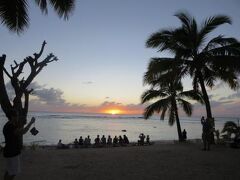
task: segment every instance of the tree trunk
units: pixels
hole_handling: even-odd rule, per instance
[[[207,114],[207,118],[212,118],[211,106],[210,103],[209,99],[205,86],[203,78],[201,73],[199,71],[198,75],[201,88],[202,94],[203,94],[203,98],[205,103],[206,112]]]
[[[177,128],[179,141],[182,141],[182,132],[179,118],[178,114],[178,110],[176,102],[176,101],[175,99],[174,106],[175,113]]]
[[[205,104],[207,114],[207,118],[210,122],[211,120],[211,123],[212,127],[210,128],[214,129],[215,124],[214,120],[212,116],[211,107],[209,99],[205,86],[203,78],[201,73],[198,73],[199,77],[199,80],[203,96]],[[211,133],[210,140],[211,138],[211,143],[214,144],[215,144],[214,135],[213,130]]]
[[[51,53],[44,58],[41,62],[39,59],[42,55],[46,42],[44,41],[42,45],[39,53],[34,53],[33,56],[29,56],[19,63],[18,64],[15,60],[13,65],[11,65],[11,72],[10,74],[4,66],[6,58],[6,56],[4,53],[0,58],[0,101],[1,107],[3,111],[6,115],[9,121],[12,115],[11,113],[13,109],[14,110],[18,111],[19,117],[19,121],[18,126],[22,128],[26,125],[29,102],[29,95],[34,89],[29,90],[28,87],[33,80],[41,71],[45,67],[50,63],[58,60],[56,56]],[[15,97],[12,103],[8,96],[4,79],[5,74],[10,80],[12,86],[15,92]],[[21,76],[26,65],[30,67],[30,73],[26,78]],[[23,137],[21,134],[18,140],[21,141],[19,144],[23,145]],[[26,98],[24,100],[23,94]]]
[[[3,110],[7,117],[9,119],[11,115],[10,113],[12,108],[12,105],[11,104],[6,90],[4,78],[4,66],[6,58],[6,55],[2,55],[1,57],[0,55],[0,102],[2,110]]]

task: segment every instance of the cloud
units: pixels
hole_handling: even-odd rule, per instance
[[[84,82],[81,83],[87,85],[89,84],[93,84],[93,82],[91,81],[86,81]]]
[[[68,112],[91,113],[104,113],[108,109],[117,109],[121,110],[124,114],[142,114],[145,107],[149,104],[123,104],[119,102],[109,101],[109,97],[105,97],[105,101],[100,104],[95,106],[91,106],[84,104],[74,104],[67,102],[64,98],[64,93],[61,89],[49,88],[45,85],[39,85],[36,81],[28,87],[34,89],[33,95],[31,97],[29,103],[29,110],[34,111],[39,111],[62,112]],[[240,112],[239,110],[240,104],[240,100],[236,99],[236,97],[240,97],[240,92],[236,93],[224,98],[221,98],[222,101],[216,101],[212,99],[210,100],[213,116],[217,117],[218,116],[229,116],[233,117],[240,116]],[[205,106],[198,103],[196,103],[192,106],[194,107],[193,116],[206,116],[206,111]],[[12,88],[10,83],[7,83],[6,88],[7,86],[8,93],[13,97],[14,92]],[[179,112],[180,116],[186,116],[186,115],[179,106]]]
[[[211,100],[210,102],[212,111],[212,115],[215,117],[239,117],[240,115],[239,106],[240,108],[240,101],[223,101],[225,102]],[[196,104],[193,104],[193,115],[191,116],[206,116],[206,110],[205,105],[202,105],[198,103],[194,103]],[[180,109],[180,115],[183,116],[187,116],[183,113],[182,109],[178,108]]]
[[[220,101],[229,100],[233,99],[240,98],[240,91],[237,91],[237,92],[226,97],[223,97],[219,99]]]

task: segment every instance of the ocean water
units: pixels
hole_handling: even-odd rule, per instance
[[[39,134],[35,136],[31,135],[29,132],[24,135],[24,144],[30,144],[34,142],[40,144],[45,145],[49,145],[56,144],[60,138],[63,143],[69,143],[73,142],[75,138],[79,138],[81,135],[84,138],[89,135],[91,135],[92,143],[97,135],[104,135],[106,136],[111,135],[112,137],[122,135],[127,135],[130,142],[136,142],[140,133],[143,133],[150,136],[150,140],[178,140],[177,129],[176,124],[169,127],[167,119],[163,121],[158,118],[157,116],[147,120],[144,119],[140,116],[131,116],[88,114],[66,113],[49,113],[43,112],[39,113],[30,112],[28,116],[29,121],[32,116],[36,117],[35,127],[39,130]],[[201,139],[202,127],[200,121],[200,117],[182,117],[180,119],[182,130],[186,128],[188,139]],[[215,128],[221,131],[225,122],[230,120],[239,123],[237,118],[220,118],[215,118]],[[5,116],[2,112],[0,115],[0,130],[1,128],[0,137],[0,143],[4,143],[4,139],[2,131],[4,125],[7,121]],[[126,132],[121,131],[126,129]]]

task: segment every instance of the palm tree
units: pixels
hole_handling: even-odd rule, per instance
[[[15,32],[19,34],[25,30],[29,25],[29,21],[28,10],[29,6],[28,5],[28,0],[1,0],[0,3],[0,17],[1,23],[5,25],[11,31]],[[48,8],[49,4],[50,4],[61,19],[62,16],[65,20],[68,19],[69,15],[73,10],[75,5],[75,0],[35,0],[36,5],[38,5],[44,15],[48,13]]]
[[[201,90],[205,104],[208,118],[212,118],[211,106],[206,88],[206,86],[212,88],[215,84],[217,80],[222,80],[228,84],[231,89],[237,89],[239,85],[237,78],[240,71],[240,44],[238,40],[234,38],[226,38],[220,34],[207,42],[207,36],[215,29],[219,26],[225,24],[231,24],[231,20],[228,16],[219,15],[210,17],[204,21],[201,27],[197,24],[195,19],[186,13],[181,12],[174,15],[181,20],[182,25],[178,28],[174,29],[164,29],[152,34],[146,42],[146,47],[157,48],[159,52],[167,50],[174,54],[174,58],[152,58],[156,61],[153,64],[155,71],[161,74],[167,72],[173,65],[179,69],[179,76],[184,77],[188,75],[193,79],[193,89],[198,90],[201,86]]]
[[[236,136],[234,137],[239,137],[240,135],[240,126],[238,126],[235,122],[231,121],[227,121],[224,125],[222,132],[223,133],[227,132],[227,137],[230,138],[231,138],[231,135],[233,134]]]
[[[150,82],[145,77],[144,82],[152,86],[151,87],[151,88],[143,93],[141,97],[142,101],[142,103],[145,103],[156,99],[158,100],[145,108],[144,114],[144,118],[147,119],[151,116],[152,116],[154,112],[161,113],[160,117],[163,121],[165,116],[166,112],[168,112],[169,120],[169,125],[172,126],[175,122],[176,120],[179,141],[182,141],[182,134],[180,122],[178,112],[178,104],[182,107],[185,113],[189,116],[191,116],[193,107],[192,108],[192,104],[182,98],[185,98],[183,97],[192,99],[197,100],[202,103],[203,103],[201,96],[202,95],[194,90],[187,91],[183,91],[183,87],[181,82],[176,80],[177,79],[169,78],[173,80],[174,81],[164,81],[167,80],[163,78],[162,81],[155,82],[151,81]]]

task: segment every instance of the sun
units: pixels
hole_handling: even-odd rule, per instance
[[[117,109],[110,109],[106,111],[108,114],[116,115],[117,114],[121,114],[121,110]]]

